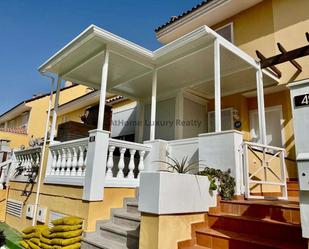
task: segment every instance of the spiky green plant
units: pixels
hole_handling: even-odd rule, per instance
[[[169,156],[167,156],[171,161],[172,162],[166,161],[155,161],[158,162],[163,163],[167,165],[168,165],[167,170],[160,170],[162,171],[171,172],[175,172],[181,174],[186,174],[194,170],[199,164],[199,162],[193,162],[189,163],[189,161],[188,156],[185,157],[180,161]]]

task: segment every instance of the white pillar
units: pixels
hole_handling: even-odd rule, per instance
[[[108,75],[108,69],[109,57],[109,53],[108,49],[106,49],[102,68],[101,82],[100,99],[99,107],[98,122],[97,129],[99,130],[103,130],[104,120],[104,116],[106,97],[106,91]]]
[[[53,142],[54,140],[56,128],[57,118],[58,109],[59,105],[59,101],[61,85],[62,80],[59,75],[58,77],[57,84],[56,95],[54,104],[53,115],[51,127],[50,134],[50,142]]]
[[[214,77],[215,97],[215,132],[221,132],[221,88],[220,69],[220,44],[217,38],[214,42]]]
[[[157,72],[156,68],[153,72],[152,83],[152,89],[151,106],[151,119],[150,136],[150,140],[155,140],[155,129],[156,111],[156,104],[157,86]]]
[[[264,96],[263,81],[263,74],[261,69],[258,69],[256,72],[257,93],[258,106],[259,124],[259,130],[261,142],[262,144],[266,145],[267,141],[266,134],[266,129],[265,110]]]

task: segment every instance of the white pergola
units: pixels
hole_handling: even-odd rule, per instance
[[[261,69],[259,62],[219,35],[207,26],[203,26],[168,44],[154,51],[151,51],[93,25],[92,25],[39,67],[39,72],[49,72],[58,75],[58,83],[51,132],[51,141],[54,138],[61,81],[65,80],[95,88],[100,90],[100,102],[98,122],[98,129],[103,130],[104,112],[106,92],[118,94],[137,100],[151,100],[151,117],[150,140],[155,140],[155,126],[157,97],[180,89],[187,88],[215,99],[215,132],[221,132],[221,97],[229,94],[257,90],[259,121],[259,125],[262,143],[266,144],[266,132],[264,102],[264,87],[278,84],[278,79],[270,73]]]

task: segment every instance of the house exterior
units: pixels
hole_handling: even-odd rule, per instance
[[[7,207],[6,222],[15,228],[20,229],[36,221],[47,224],[57,217],[72,215],[83,218],[86,233],[83,244],[86,248],[111,248],[114,243],[133,248],[207,248],[242,248],[249,248],[255,243],[262,248],[270,248],[278,243],[284,248],[305,248],[307,241],[302,239],[300,225],[304,221],[300,220],[298,198],[289,192],[289,180],[297,184],[297,174],[292,111],[288,83],[308,78],[308,57],[297,59],[303,70],[295,71],[295,67],[288,62],[277,66],[282,75],[263,67],[254,50],[259,50],[266,57],[277,55],[276,42],[282,43],[287,50],[307,45],[305,34],[309,25],[308,1],[263,1],[259,0],[237,1],[212,0],[203,2],[184,14],[173,18],[156,30],[157,39],[165,45],[153,52],[114,34],[92,25],[39,67],[41,73],[51,73],[58,76],[58,89],[53,112],[50,142],[46,148],[38,148],[17,152],[11,167]],[[196,181],[187,180],[182,182],[183,194],[167,196],[162,189],[164,178],[172,179],[157,171],[166,169],[166,165],[160,161],[169,161],[168,156],[181,161],[185,157],[191,162],[202,161],[195,170],[202,170],[205,165],[224,171],[230,169],[235,181],[235,202],[216,202],[216,195],[209,195],[209,189],[196,186]],[[106,118],[106,103],[110,93],[123,96],[136,108],[134,140],[126,141],[121,135],[113,137],[104,127]],[[86,138],[58,141],[55,132],[59,124],[73,113],[79,116],[90,103],[99,103],[96,126]],[[268,217],[243,217],[233,213],[237,222],[233,229],[241,234],[265,228],[265,234],[250,234],[249,239],[234,237],[233,233],[222,234],[208,226],[216,221],[225,228],[220,216],[229,221],[230,217],[225,214],[247,206],[247,215],[253,215],[249,211],[256,205],[264,211],[273,214],[276,210],[281,214]],[[63,79],[100,90],[90,96],[63,105],[59,102],[60,86]],[[27,175],[14,176],[12,171],[17,164],[29,169],[34,161],[40,163],[42,175],[34,185],[33,193],[27,187]],[[286,229],[283,234],[275,233],[274,224]],[[280,235],[291,240],[286,244],[280,244]],[[141,190],[139,203],[135,200],[137,187]],[[123,199],[126,209],[120,216],[116,209],[123,207]],[[167,193],[173,187],[166,184],[164,189]],[[178,178],[174,173],[172,182],[177,184]],[[46,150],[45,157],[41,158],[41,150]],[[206,201],[201,202],[201,196],[206,196]],[[289,200],[296,201],[291,208]],[[277,199],[267,203],[267,198]],[[110,218],[111,222],[100,222]],[[257,200],[252,205],[251,199]]]
[[[20,146],[28,147],[31,137],[36,138],[40,138],[44,137],[45,122],[44,122],[47,118],[47,114],[49,99],[50,98],[49,94],[40,94],[42,95],[35,96],[20,103],[6,112],[0,116],[0,138],[10,140],[10,147],[12,148],[19,149]],[[87,87],[76,85],[67,86],[61,90],[61,95],[59,101],[61,103],[65,103],[74,99],[87,93]],[[38,122],[39,119],[42,122]]]

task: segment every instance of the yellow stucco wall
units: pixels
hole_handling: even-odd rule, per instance
[[[18,148],[22,145],[28,145],[29,140],[29,136],[26,134],[21,134],[9,132],[0,131],[0,139],[6,139],[11,141],[9,145],[11,149],[12,148]]]
[[[191,224],[192,224],[204,221],[205,214],[201,213],[197,213],[199,214],[165,215],[158,216],[156,215],[142,214],[141,220],[139,248],[142,249],[178,249],[177,243],[180,241],[191,239]]]
[[[5,209],[7,194],[7,190],[0,190],[0,221],[4,221],[5,219]]]
[[[39,203],[41,207],[47,207],[47,214],[46,223],[48,222],[49,216],[49,212],[52,211],[62,213],[66,215],[71,215],[80,217],[85,220],[85,231],[94,231],[96,222],[98,220],[110,218],[110,208],[121,208],[123,205],[123,199],[126,197],[135,197],[135,189],[121,188],[104,188],[104,200],[95,202],[82,201],[83,187],[78,187],[63,185],[41,184],[40,199]],[[35,198],[37,191],[37,184],[34,184],[33,188],[25,183],[10,181],[8,193],[8,198],[13,200],[22,201],[24,204],[21,218],[6,214],[6,222],[11,226],[18,230],[20,230],[27,226],[31,225],[32,220],[27,218],[26,217],[26,205],[35,203]],[[47,159],[47,152],[46,154],[43,169],[43,177],[45,174]],[[24,190],[31,191],[31,195],[28,197],[22,195]]]

